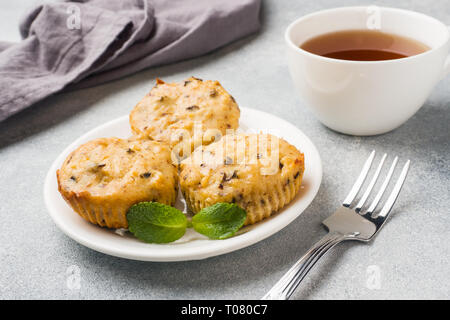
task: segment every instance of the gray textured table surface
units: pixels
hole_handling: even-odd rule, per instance
[[[399,129],[385,135],[364,138],[347,136],[330,131],[319,123],[296,95],[289,77],[284,55],[283,32],[289,22],[304,14],[325,8],[363,3],[355,0],[265,1],[262,16],[263,28],[259,34],[239,41],[204,57],[148,70],[127,78],[90,89],[56,95],[0,124],[0,197],[1,201],[0,264],[0,298],[101,298],[174,299],[191,298],[254,299],[262,296],[291,265],[294,261],[325,233],[320,223],[344,196],[360,166],[372,149],[412,159],[412,167],[407,182],[394,210],[392,220],[371,244],[343,243],[321,261],[294,295],[294,299],[317,299],[450,298],[450,172],[450,76],[440,82],[420,111]],[[63,234],[50,219],[43,201],[43,181],[50,164],[69,143],[90,129],[129,112],[134,105],[152,86],[156,77],[173,82],[191,75],[221,81],[241,105],[268,111],[295,124],[313,140],[322,156],[324,172],[321,188],[315,200],[303,214],[283,230],[267,239],[247,248],[229,254],[200,261],[176,263],[149,263],[132,261],[108,256],[83,247]],[[450,2],[446,0],[403,0],[399,1],[374,1],[374,4],[396,6],[427,13],[450,25]],[[20,15],[31,2],[22,0],[0,3],[0,39],[14,41],[19,39],[17,28]],[[79,270],[80,286],[73,285],[74,270]]]

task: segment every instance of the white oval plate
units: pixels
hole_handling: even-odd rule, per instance
[[[256,224],[242,228],[236,236],[223,240],[210,240],[189,228],[186,233],[180,240],[167,244],[148,244],[137,239],[128,232],[121,232],[96,226],[82,219],[64,200],[58,191],[56,172],[70,152],[80,145],[95,138],[116,136],[114,137],[125,138],[131,135],[127,115],[100,126],[88,132],[68,146],[57,158],[52,165],[46,177],[44,192],[45,203],[52,218],[56,224],[63,232],[76,241],[85,246],[103,253],[123,258],[146,261],[180,261],[202,259],[230,252],[251,245],[264,239],[277,232],[286,226],[302,213],[312,201],[318,191],[322,177],[322,169],[321,160],[317,150],[308,137],[301,131],[291,124],[270,114],[252,109],[241,108],[240,130],[248,132],[259,132],[270,133],[283,138],[303,152],[305,156],[305,170],[301,191],[290,204],[275,215]],[[177,205],[182,210],[184,205],[179,198]]]

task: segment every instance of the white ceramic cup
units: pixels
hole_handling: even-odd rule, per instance
[[[396,128],[405,122],[422,106],[436,84],[450,72],[450,32],[448,27],[436,19],[423,14],[411,11],[391,8],[370,6],[371,7],[345,7],[321,11],[307,15],[296,20],[286,29],[287,55],[290,72],[299,94],[321,122],[333,130],[352,135],[372,135],[385,133]],[[322,34],[343,30],[363,30],[367,28],[404,36],[417,40],[432,48],[422,54],[395,60],[371,61],[353,61],[333,59],[313,54],[299,48],[305,41]]]

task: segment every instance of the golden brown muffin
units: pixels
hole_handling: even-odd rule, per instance
[[[227,129],[237,129],[239,125],[240,110],[233,97],[222,87],[218,81],[204,80],[192,77],[179,83],[166,83],[158,78],[155,86],[135,107],[130,114],[130,123],[132,131],[136,134],[142,134],[154,140],[164,142],[173,147],[178,144],[181,139],[193,149],[202,144],[208,144],[213,141],[217,132],[224,136]],[[199,134],[194,134],[194,130],[198,130]]]
[[[170,205],[174,204],[177,193],[177,168],[171,163],[170,150],[166,145],[155,141],[135,139],[101,138],[86,143],[80,146],[67,157],[62,166],[57,172],[58,189],[64,198],[79,215],[92,223],[111,228],[128,228],[126,213],[133,204],[143,201],[154,201]]]
[[[304,170],[304,155],[293,146],[283,140],[271,135],[255,134],[240,134],[236,135],[226,135],[220,141],[196,149],[191,156],[181,163],[180,182],[181,190],[189,207],[193,212],[197,212],[204,208],[219,202],[236,203],[247,211],[247,218],[245,224],[253,224],[268,217],[288,204],[295,196],[299,190]]]

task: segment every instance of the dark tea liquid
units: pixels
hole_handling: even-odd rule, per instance
[[[330,58],[345,60],[364,61],[372,61],[387,60],[403,58],[419,54],[431,49],[421,42],[405,37],[373,30],[348,30],[346,31],[341,31],[324,34],[313,38],[300,45],[300,48],[314,54]]]

